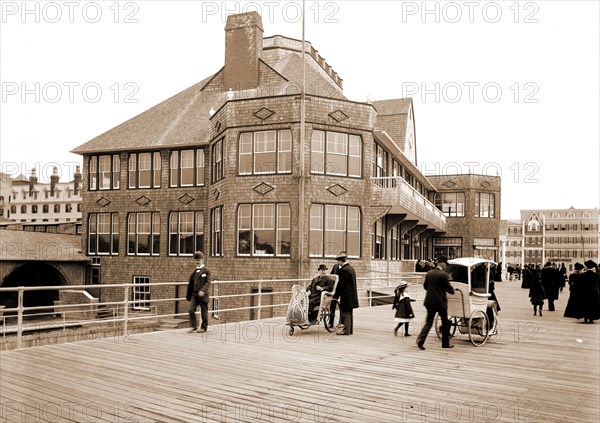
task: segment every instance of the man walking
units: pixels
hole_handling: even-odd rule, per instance
[[[341,252],[336,256],[337,268],[338,282],[334,298],[339,298],[340,312],[340,329],[335,333],[338,335],[351,335],[353,332],[353,309],[359,307],[358,295],[356,281],[356,276],[354,268],[347,262],[347,256],[345,252]]]
[[[426,321],[422,329],[417,338],[417,344],[420,349],[425,350],[424,344],[427,336],[433,324],[436,313],[438,314],[442,323],[442,348],[454,348],[449,342],[449,322],[447,314],[447,300],[446,293],[454,294],[454,288],[450,285],[448,274],[444,271],[447,266],[447,258],[441,255],[437,261],[435,268],[427,272],[424,283],[424,288],[427,292],[424,301],[424,305],[427,310],[427,314]]]
[[[186,296],[187,301],[190,301],[189,313],[191,326],[190,332],[198,331],[199,333],[206,332],[208,325],[208,314],[209,292],[210,285],[212,278],[210,271],[203,263],[203,252],[197,251],[193,256],[196,261],[196,267],[189,280]],[[202,322],[199,330],[198,328],[196,314],[196,309],[200,305]]]

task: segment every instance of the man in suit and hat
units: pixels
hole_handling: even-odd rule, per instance
[[[334,298],[339,298],[341,323],[340,327],[336,333],[338,335],[351,335],[353,332],[353,309],[359,307],[358,295],[355,270],[347,261],[347,253],[341,252],[335,257],[337,269],[338,282]]]
[[[210,285],[212,278],[210,271],[203,263],[203,252],[197,251],[193,256],[196,261],[196,267],[189,280],[186,296],[187,301],[190,301],[189,313],[191,326],[190,332],[198,331],[199,333],[206,332],[208,325],[208,314],[209,292]],[[200,305],[202,322],[199,330],[196,317],[196,309]]]
[[[424,344],[427,336],[433,324],[436,313],[438,314],[442,323],[442,348],[453,348],[449,341],[449,331],[450,327],[447,314],[448,305],[447,300],[446,293],[454,294],[454,288],[450,285],[448,274],[444,271],[447,266],[447,258],[441,255],[437,261],[435,268],[427,272],[423,287],[427,291],[424,301],[424,305],[427,310],[427,314],[426,321],[422,329],[417,338],[417,344],[420,349],[425,350]]]
[[[325,271],[329,270],[325,264],[320,264],[318,268],[318,274],[312,279],[311,284],[307,290],[309,293],[309,311],[308,320],[313,324],[315,323],[318,315],[318,309],[321,303],[321,296],[323,291],[332,291],[335,283],[334,279],[328,276]]]

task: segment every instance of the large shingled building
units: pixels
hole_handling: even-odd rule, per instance
[[[84,157],[84,250],[100,265],[102,282],[160,281],[187,280],[194,250],[205,251],[206,262],[218,279],[306,278],[314,274],[319,263],[330,261],[339,251],[346,251],[360,276],[395,274],[403,268],[413,270],[415,260],[433,255],[431,239],[446,231],[446,217],[434,204],[436,189],[418,169],[413,105],[410,98],[358,103],[344,97],[341,78],[309,42],[303,42],[281,36],[264,37],[261,17],[255,12],[229,16],[225,30],[225,62],[222,68],[196,84],[73,150]],[[174,295],[155,288],[151,295]]]

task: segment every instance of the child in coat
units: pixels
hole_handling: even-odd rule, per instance
[[[405,290],[408,285],[406,281],[401,281],[394,291],[395,295],[393,305],[393,309],[396,309],[395,320],[398,323],[394,330],[394,334],[397,336],[398,330],[405,324],[404,336],[411,336],[409,333],[409,321],[414,318],[413,310],[411,305],[411,301],[416,301],[411,299],[409,295],[405,293]]]

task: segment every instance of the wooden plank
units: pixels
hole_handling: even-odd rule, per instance
[[[316,326],[289,336],[283,319],[211,326],[207,334],[190,334],[184,329],[32,348],[0,352],[0,422],[35,421],[45,412],[47,421],[52,421],[53,412],[61,412],[62,421],[85,421],[84,412],[90,413],[88,421],[190,422],[219,421],[274,421],[381,422],[416,421],[595,422],[599,414],[599,362],[600,324],[584,324],[562,317],[567,295],[558,300],[556,312],[545,312],[543,317],[533,316],[526,290],[521,290],[516,282],[502,282],[496,288],[502,310],[499,316],[499,334],[477,349],[464,334],[452,340],[456,348],[444,351],[432,330],[426,342],[426,352],[415,346],[416,337],[393,336],[393,311],[389,305],[355,310],[355,335],[347,337],[333,335]],[[419,300],[413,305],[417,316],[409,327],[415,336],[426,316]]]

